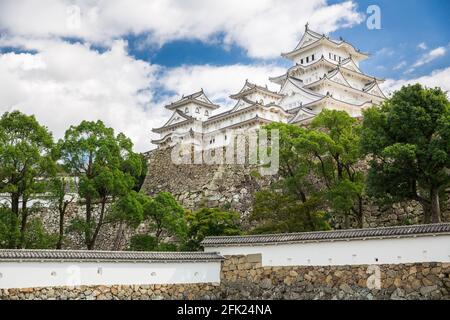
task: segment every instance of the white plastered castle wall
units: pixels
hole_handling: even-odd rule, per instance
[[[127,285],[176,284],[209,283],[220,283],[220,271],[221,265],[220,261],[204,262],[176,262],[164,263],[122,262],[68,262],[52,261],[36,262],[24,261],[0,262],[0,288],[6,289],[13,288],[54,287],[62,286]]]
[[[450,262],[450,235],[443,235],[411,238],[353,240],[347,241],[321,242],[282,244],[254,245],[209,247],[205,248],[205,252],[220,252],[222,256],[239,255],[262,254],[262,266],[322,266],[396,264],[434,262]]]

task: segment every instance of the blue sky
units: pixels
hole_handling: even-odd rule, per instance
[[[417,82],[450,90],[450,32],[449,23],[450,1],[442,0],[229,0],[135,0],[131,3],[125,0],[20,0],[0,0],[0,113],[17,109],[23,112],[36,115],[39,120],[50,128],[56,137],[61,137],[69,125],[77,124],[82,120],[100,120],[131,137],[139,151],[151,149],[151,128],[160,126],[171,114],[162,106],[185,95],[203,88],[212,101],[222,105],[220,112],[234,105],[229,95],[239,90],[246,79],[276,89],[267,79],[271,76],[282,75],[291,64],[279,55],[294,48],[302,36],[305,23],[309,22],[312,29],[336,38],[342,37],[363,51],[371,53],[371,57],[361,65],[367,74],[387,79],[383,88],[390,93],[406,83]],[[369,5],[378,5],[381,11],[381,30],[369,30],[366,25],[366,11]]]
[[[404,73],[408,69],[405,67],[412,65],[426,53],[428,49],[443,47],[450,49],[450,24],[448,14],[450,10],[450,1],[440,0],[427,1],[423,0],[385,0],[381,1],[367,0],[357,0],[359,12],[365,13],[365,9],[371,5],[378,5],[381,10],[382,28],[378,30],[368,30],[365,21],[350,28],[343,28],[329,34],[332,37],[337,38],[341,37],[356,45],[360,50],[371,53],[371,58],[363,63],[364,70],[371,74],[386,78],[413,78],[428,74],[437,68],[442,68],[450,66],[450,55],[446,55],[411,72]],[[244,48],[234,45],[226,48],[219,43],[207,43],[197,40],[179,40],[168,43],[159,48],[139,48],[139,44],[146,35],[138,37],[131,36],[127,38],[130,45],[130,52],[138,58],[168,67],[177,67],[182,65],[199,64],[228,65],[228,64],[261,62],[261,59],[256,59],[248,56]],[[267,60],[284,66],[289,63],[281,58]],[[406,63],[404,68],[393,69],[404,61]],[[329,4],[342,3],[341,0],[328,1]],[[425,44],[427,49],[418,48],[419,44]],[[314,29],[314,25],[309,26]]]

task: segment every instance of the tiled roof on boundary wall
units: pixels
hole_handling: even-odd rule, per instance
[[[194,252],[134,252],[126,251],[122,252],[102,251],[82,251],[78,250],[74,251],[58,250],[20,250],[0,250],[0,261],[46,261],[50,260],[63,261],[99,261],[122,262],[126,261],[135,262],[195,262],[220,261],[224,258],[216,253]]]
[[[360,240],[371,239],[390,238],[413,237],[429,235],[450,234],[450,223],[443,223],[439,224],[434,224],[377,228],[365,229],[343,230],[316,232],[295,233],[287,234],[257,235],[251,236],[231,236],[209,237],[205,238],[201,244],[205,247],[236,246],[251,245],[267,245],[272,244],[295,243],[338,241]]]

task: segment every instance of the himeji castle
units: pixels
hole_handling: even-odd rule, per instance
[[[273,122],[280,122],[298,125],[305,125],[324,109],[344,110],[354,117],[360,117],[363,109],[383,102],[386,98],[379,86],[384,80],[365,74],[360,68],[360,62],[368,58],[368,54],[362,52],[343,39],[337,40],[313,31],[306,25],[304,34],[295,49],[287,53],[282,53],[282,57],[292,61],[293,65],[283,74],[268,79],[280,87],[278,92],[270,91],[267,86],[261,86],[247,81],[239,92],[229,96],[237,102],[232,109],[225,112],[217,112],[220,106],[212,102],[206,95],[203,90],[187,96],[164,107],[174,112],[162,127],[153,129],[153,132],[160,134],[160,138],[151,142],[159,146],[168,146],[189,133],[201,134],[209,147],[219,147],[227,144],[228,132],[238,129],[249,130],[257,129],[263,125]]]

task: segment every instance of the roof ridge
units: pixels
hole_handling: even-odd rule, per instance
[[[437,223],[437,224],[398,226],[375,228],[338,230],[320,231],[294,233],[254,235],[246,236],[232,236],[208,237],[201,243],[207,245],[209,244],[214,245],[227,244],[258,243],[291,242],[316,241],[320,240],[325,241],[352,239],[395,237],[408,235],[433,234],[439,233],[450,234],[450,223]],[[220,243],[219,240],[228,240],[230,241]],[[249,240],[240,242],[236,240]]]
[[[269,234],[247,235],[225,236],[212,236],[206,238],[217,238],[250,237],[276,236],[285,235],[311,234],[320,233],[344,232],[370,231],[375,230],[388,230],[393,229],[418,227],[431,226],[449,226],[450,228],[450,223],[436,223],[434,224],[408,225],[400,226],[376,227],[369,228],[347,229],[330,230],[318,231],[297,232],[291,233]]]
[[[153,260],[157,261],[160,260],[181,261],[190,260],[194,261],[197,260],[201,261],[208,260],[220,260],[224,258],[220,255],[213,252],[150,252],[128,251],[108,251],[70,250],[63,250],[49,249],[45,250],[33,249],[0,249],[0,260],[128,260]]]

